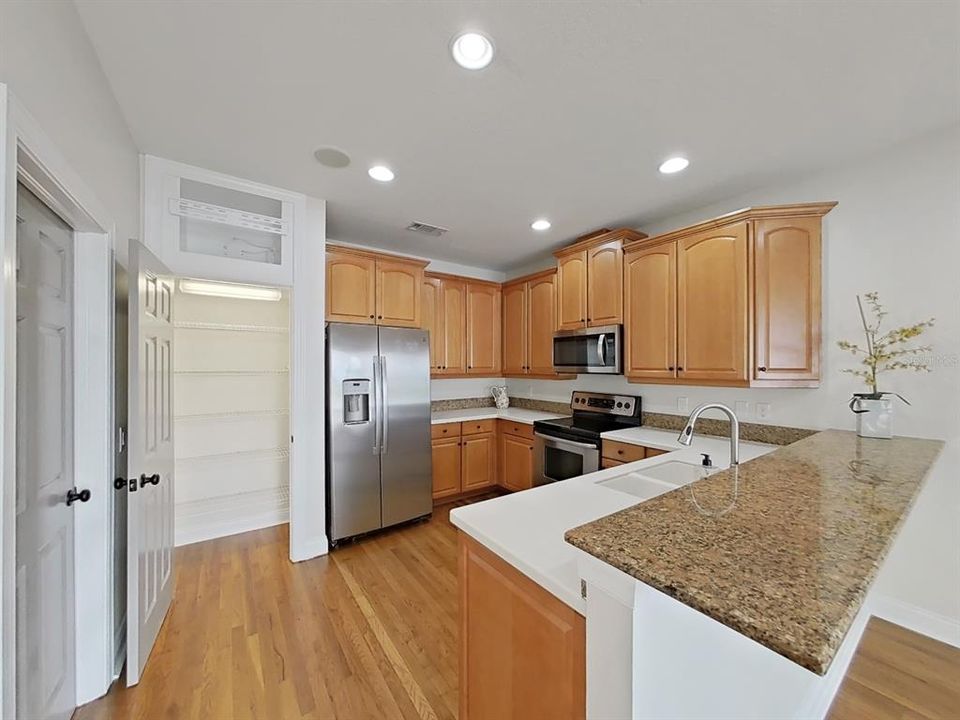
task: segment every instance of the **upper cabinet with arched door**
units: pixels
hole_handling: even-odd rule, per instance
[[[421,326],[422,286],[426,262],[410,258],[386,255],[348,247],[328,245],[326,263],[326,317],[327,321],[417,328]]]
[[[809,387],[819,385],[821,341],[821,219],[836,203],[805,204],[751,208],[625,246],[625,373],[630,381],[675,384],[785,387]]]

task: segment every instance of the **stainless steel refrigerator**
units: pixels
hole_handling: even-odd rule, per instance
[[[332,323],[327,326],[327,530],[330,543],[428,515],[432,512],[432,476],[430,423],[430,373],[428,333],[421,330]]]

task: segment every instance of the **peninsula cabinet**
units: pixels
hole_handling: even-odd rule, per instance
[[[326,321],[404,327],[421,327],[421,289],[426,262],[412,259],[339,246],[328,245],[326,255]]]
[[[556,328],[557,295],[556,290],[557,270],[551,270],[519,278],[503,285],[502,293],[503,315],[503,362],[502,371],[505,376],[522,376],[552,379],[575,377],[570,375],[558,375],[553,368],[553,338]]]
[[[585,618],[518,570],[462,532],[458,532],[460,616],[459,720],[500,720],[510,718],[548,718],[552,720],[580,720],[586,715]]]
[[[625,374],[630,381],[700,385],[811,387],[819,385],[821,332],[821,219],[836,203],[751,208],[624,247]]]
[[[647,235],[628,229],[611,230],[606,229],[582,237],[577,242],[554,253],[557,260],[557,327],[561,330],[567,330],[623,323],[623,244],[643,239]]]

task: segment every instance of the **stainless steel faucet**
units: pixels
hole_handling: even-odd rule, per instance
[[[697,420],[704,411],[712,409],[719,409],[728,416],[730,423],[730,467],[739,465],[739,422],[733,410],[721,403],[704,403],[695,408],[689,416],[686,424],[679,436],[678,440],[682,445],[689,446],[692,442],[694,427]]]

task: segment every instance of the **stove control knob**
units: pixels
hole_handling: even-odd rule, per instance
[[[616,404],[617,409],[618,408],[622,408],[624,406],[622,402],[618,401]]]

